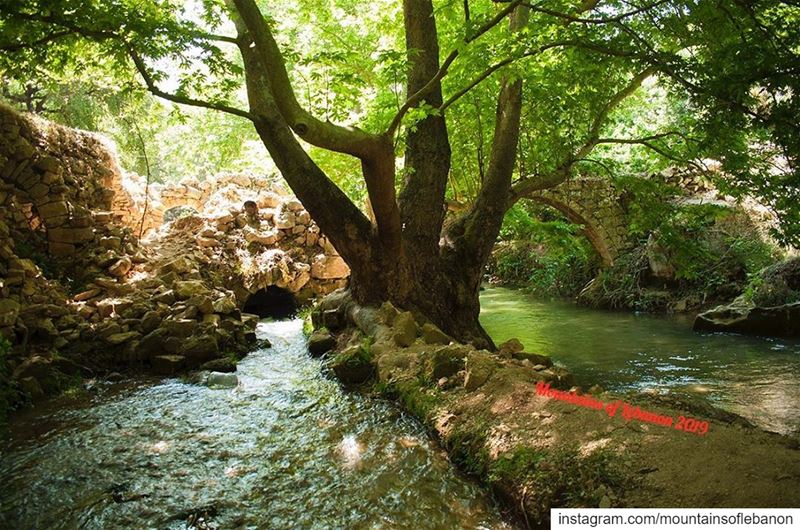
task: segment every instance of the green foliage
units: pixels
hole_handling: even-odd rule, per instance
[[[780,252],[771,244],[764,240],[745,214],[710,204],[679,206],[663,197],[660,203],[645,196],[644,203],[650,207],[632,206],[631,232],[642,235],[639,246],[616,260],[612,267],[600,272],[589,290],[582,294],[583,300],[591,305],[615,308],[629,308],[644,311],[659,311],[665,309],[670,300],[663,290],[666,286],[673,294],[672,298],[691,296],[706,304],[713,301],[729,301],[742,292],[751,277],[780,257]],[[666,278],[653,277],[651,270],[655,265],[665,271]]]
[[[795,257],[768,267],[756,274],[752,275],[744,294],[747,300],[759,306],[774,306],[792,303],[800,302],[800,258]]]
[[[800,238],[800,190],[797,159],[800,152],[798,51],[800,7],[775,0],[712,3],[677,0],[656,3],[612,23],[568,23],[554,12],[571,9],[563,2],[547,0],[531,13],[530,23],[513,36],[502,23],[468,44],[464,43],[504,5],[486,0],[469,1],[470,17],[466,19],[462,3],[434,1],[442,57],[454,49],[460,52],[442,80],[444,100],[473,87],[444,111],[453,155],[447,197],[467,202],[477,195],[485,179],[492,148],[497,97],[501,71],[524,80],[522,123],[516,172],[518,178],[545,179],[561,172],[614,174],[658,171],[669,164],[684,165],[711,158],[721,161],[726,172],[718,174],[719,184],[732,194],[759,194],[781,217],[781,237],[788,243]],[[161,103],[145,92],[130,56],[134,49],[160,89],[178,96],[247,109],[242,62],[234,43],[217,40],[213,33],[230,33],[230,16],[225,1],[96,0],[92,2],[40,0],[0,0],[0,75],[7,101],[70,125],[106,132],[118,142],[125,167],[145,174],[144,154],[149,159],[154,179],[162,181],[189,175],[200,177],[222,171],[275,171],[251,124],[241,118]],[[408,65],[403,32],[402,3],[393,0],[309,2],[266,0],[259,3],[276,35],[298,102],[318,118],[373,132],[382,132],[403,103]],[[366,195],[359,162],[351,157],[312,147],[311,156],[360,206]],[[404,156],[406,135],[422,117],[439,112],[428,102],[407,114],[395,142],[397,158]],[[610,13],[630,12],[629,2],[611,0],[581,15],[599,22]],[[626,86],[649,66],[655,74],[621,102],[610,105]]]
[[[596,266],[594,252],[587,241],[580,233],[581,227],[565,220],[551,210],[539,208],[531,203],[523,202],[515,204],[506,214],[501,232],[501,241],[496,248],[489,266],[489,273],[503,283],[527,288],[538,295],[562,297],[574,296],[593,276]]]

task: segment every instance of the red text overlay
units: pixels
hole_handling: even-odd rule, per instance
[[[536,392],[538,396],[570,403],[581,407],[603,411],[611,418],[620,415],[626,422],[633,420],[657,425],[699,435],[705,435],[710,427],[708,422],[684,416],[678,416],[677,420],[672,417],[644,410],[637,406],[633,406],[621,400],[617,400],[606,403],[590,395],[552,389],[550,383],[539,382],[536,386]]]

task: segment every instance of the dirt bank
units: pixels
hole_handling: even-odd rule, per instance
[[[385,304],[380,308],[357,307],[345,293],[337,292],[322,301],[313,318],[317,331],[309,338],[312,353],[326,352],[332,370],[343,382],[395,399],[418,418],[434,433],[458,466],[481,479],[503,498],[507,506],[532,527],[547,528],[550,507],[788,507],[800,505],[800,491],[790,486],[800,480],[799,441],[754,429],[739,417],[711,407],[648,395],[615,396],[593,387],[591,395],[604,406],[599,410],[537,393],[537,383],[550,383],[550,388],[576,392],[569,375],[544,357],[524,352],[519,343],[507,342],[496,352],[480,351],[455,343],[430,324]],[[614,416],[606,407],[618,403]],[[671,425],[665,426],[658,418],[669,418]]]

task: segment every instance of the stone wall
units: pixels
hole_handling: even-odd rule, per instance
[[[119,180],[119,168],[110,149],[101,137],[90,133],[62,127],[34,117],[17,113],[5,106],[0,105],[0,161],[2,184],[0,191],[0,204],[4,208],[3,221],[13,226],[26,226],[45,232],[50,254],[56,255],[70,255],[94,240],[94,226],[98,223],[104,224],[112,220],[111,208],[114,197],[114,183]]]
[[[266,178],[227,174],[200,182],[192,178],[166,186],[151,184],[146,202],[143,178],[120,169],[112,146],[97,135],[70,129],[0,106],[0,336],[13,346],[5,359],[12,384],[33,398],[58,391],[77,373],[134,368],[168,374],[212,364],[218,369],[229,364],[230,356],[251,349],[258,317],[242,312],[252,294],[273,285],[290,293],[300,302],[345,286],[350,271],[299,202]],[[193,207],[192,213],[164,220],[165,210],[177,205]],[[141,227],[147,236],[137,238]],[[257,207],[243,207],[251,200]]]
[[[554,188],[531,194],[529,199],[549,205],[564,214],[571,222],[582,225],[584,234],[598,253],[604,265],[608,266],[624,251],[631,248],[632,244],[627,235],[627,218],[621,202],[621,195],[612,185],[608,179],[587,177],[580,177],[571,179]]]

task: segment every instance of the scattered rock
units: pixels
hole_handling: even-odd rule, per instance
[[[129,272],[133,265],[131,260],[129,257],[125,256],[114,263],[108,270],[109,274],[115,277],[123,277]]]
[[[117,333],[109,336],[106,338],[106,342],[113,346],[116,345],[120,345],[141,337],[141,334],[135,331],[131,331],[129,332]]]
[[[179,337],[183,338],[191,336],[194,332],[198,325],[197,321],[190,319],[180,319],[176,320],[163,320],[162,327],[168,331],[171,336]]]
[[[192,337],[185,341],[179,351],[180,354],[186,357],[187,363],[191,366],[197,366],[219,355],[219,346],[215,337],[210,335],[201,335],[203,336]]]
[[[198,368],[202,371],[231,373],[236,371],[236,362],[230,358],[219,358],[204,363]]]
[[[396,344],[402,347],[408,347],[415,341],[418,333],[418,327],[412,313],[407,311],[398,314],[394,319],[393,330],[394,330],[393,337]]]
[[[332,350],[336,347],[336,340],[327,329],[319,329],[312,333],[308,340],[308,349],[310,354],[316,357],[324,354]]]
[[[147,311],[143,316],[141,320],[141,325],[142,331],[146,334],[151,332],[158,328],[161,324],[163,319],[161,315],[156,311]]]
[[[373,371],[370,356],[361,346],[351,346],[336,354],[330,365],[339,380],[345,384],[357,384],[364,383],[372,377]]]
[[[161,375],[173,375],[182,370],[185,364],[185,357],[178,355],[162,355],[160,356],[156,356],[151,359],[151,366],[154,373]]]
[[[439,348],[430,353],[426,361],[426,375],[429,381],[436,381],[443,377],[449,377],[464,369],[466,356],[471,351],[469,347],[459,344],[455,344]]]
[[[552,359],[548,356],[520,351],[512,353],[512,357],[515,359],[522,360],[528,360],[531,364],[536,365],[542,365],[548,367],[553,365]]]
[[[234,388],[238,386],[238,378],[235,373],[217,372],[210,372],[207,376],[206,381],[206,385],[210,387],[229,388]]]
[[[175,293],[178,299],[182,300],[186,300],[196,296],[211,296],[211,292],[201,280],[187,280],[185,281],[176,281],[174,287]]]
[[[466,372],[464,387],[468,392],[472,392],[482,386],[490,378],[496,367],[496,360],[487,352],[472,352],[467,355],[465,366]]]
[[[516,338],[512,338],[503,343],[498,346],[498,351],[501,356],[510,356],[515,353],[522,352],[524,349],[524,347],[520,341]]]
[[[424,342],[428,344],[438,344],[445,345],[449,344],[452,340],[448,335],[441,331],[438,327],[431,323],[425,323],[422,327],[422,337]]]

